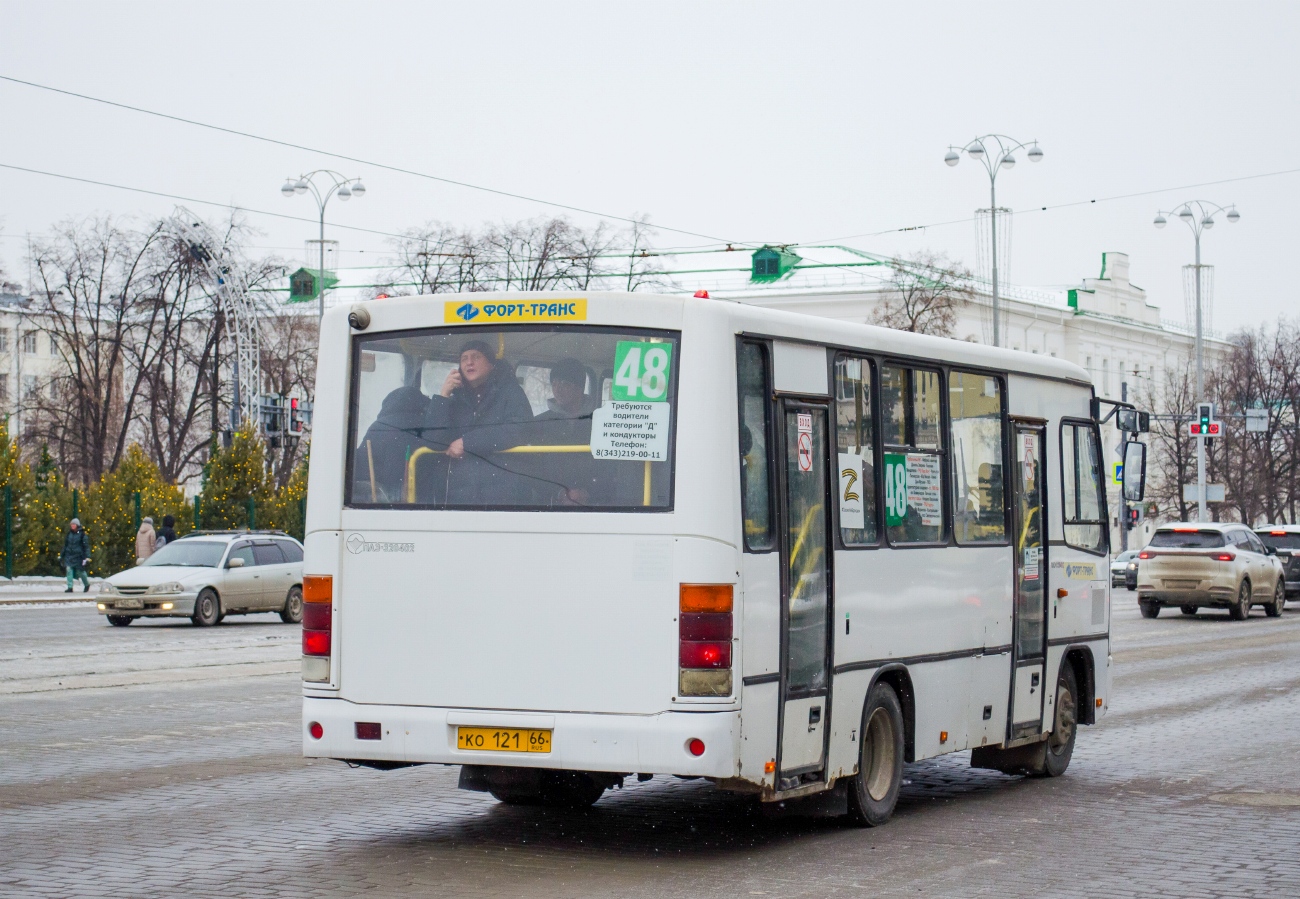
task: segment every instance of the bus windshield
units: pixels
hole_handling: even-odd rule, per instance
[[[355,339],[350,414],[348,506],[541,510],[663,511],[671,509],[679,333],[675,332],[575,326],[540,325],[487,329],[461,327],[385,333]]]

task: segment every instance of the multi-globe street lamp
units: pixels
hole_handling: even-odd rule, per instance
[[[324,247],[325,210],[330,199],[335,196],[345,202],[354,196],[363,198],[367,189],[359,178],[347,178],[334,170],[316,170],[301,175],[298,179],[287,178],[281,189],[282,196],[288,198],[309,192],[317,203],[319,216],[319,238],[320,260],[318,289],[319,315],[323,317],[325,288]],[[318,176],[322,184],[316,184]]]
[[[1223,214],[1229,223],[1234,224],[1241,218],[1234,204],[1226,207],[1200,200],[1193,200],[1182,204],[1172,211],[1159,211],[1153,222],[1156,228],[1163,228],[1167,223],[1167,216],[1175,216],[1188,225],[1194,235],[1195,255],[1194,273],[1195,288],[1195,401],[1198,405],[1204,401],[1203,327],[1201,240],[1203,232],[1214,227],[1216,215]],[[1205,435],[1200,433],[1197,437],[1198,499],[1198,521],[1208,521],[1206,487]]]
[[[997,260],[997,239],[996,222],[998,210],[996,199],[996,179],[1000,170],[1013,168],[1016,163],[1016,153],[1025,148],[1027,158],[1034,163],[1041,161],[1043,154],[1036,141],[1022,142],[1004,135],[989,134],[975,139],[962,147],[950,146],[944,160],[949,167],[957,165],[963,152],[972,159],[983,164],[989,174],[991,202],[990,206],[993,337],[993,346],[1000,346],[1001,339],[999,286]]]

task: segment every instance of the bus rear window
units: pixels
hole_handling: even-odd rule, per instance
[[[1221,532],[1211,530],[1193,531],[1159,530],[1152,537],[1149,546],[1159,548],[1216,548],[1226,546],[1224,536]]]
[[[516,326],[496,329],[450,328],[386,333],[356,338],[352,371],[348,504],[353,507],[546,510],[661,511],[671,509],[679,334],[675,332],[591,327]]]

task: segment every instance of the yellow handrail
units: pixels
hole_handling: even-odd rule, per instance
[[[497,451],[504,454],[544,454],[567,453],[590,453],[590,445],[522,445]],[[445,454],[446,450],[436,450],[426,447],[420,447],[413,452],[407,461],[406,482],[406,503],[416,503],[416,463],[421,456],[428,454]],[[651,505],[651,461],[647,459],[644,463],[643,506]]]

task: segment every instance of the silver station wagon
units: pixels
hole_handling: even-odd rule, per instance
[[[109,577],[100,585],[97,606],[112,626],[123,627],[142,617],[188,617],[196,627],[215,626],[228,614],[278,612],[285,623],[299,623],[303,615],[302,583],[303,547],[296,539],[279,532],[195,532],[163,547],[142,564]]]

